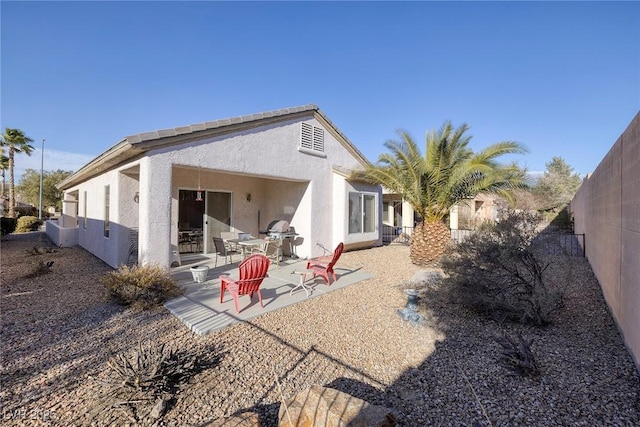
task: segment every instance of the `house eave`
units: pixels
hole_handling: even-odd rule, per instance
[[[94,159],[56,186],[61,190],[66,190],[98,175],[112,169],[149,151],[173,146],[234,133],[284,121],[312,115],[317,120],[365,167],[369,162],[365,157],[325,115],[315,104],[308,105],[213,121],[174,128],[142,133],[126,137],[117,144]]]
[[[106,171],[128,159],[138,154],[141,151],[135,148],[126,138],[94,159],[73,174],[56,185],[59,190],[65,190],[74,186],[83,181]]]

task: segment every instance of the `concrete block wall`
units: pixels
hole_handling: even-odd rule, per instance
[[[640,113],[638,113],[592,174],[585,179],[570,205],[570,210],[575,222],[575,233],[585,233],[586,255],[603,291],[604,296],[621,332],[638,369],[640,369]]]

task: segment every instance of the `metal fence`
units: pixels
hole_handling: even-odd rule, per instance
[[[554,255],[585,256],[585,235],[571,233],[570,230],[561,230],[564,232],[559,232],[559,230],[551,230],[547,228],[537,236],[536,243],[541,245],[546,253]],[[411,242],[411,235],[413,231],[413,227],[393,227],[385,225],[383,229],[383,244],[400,244],[409,245]],[[475,232],[472,230],[455,229],[457,230],[451,230],[451,240],[459,244]]]
[[[554,255],[565,255],[579,257],[585,257],[585,234],[562,233],[548,232],[545,231],[537,236],[535,243],[541,246],[547,254]]]
[[[411,242],[411,235],[413,231],[413,227],[393,227],[385,225],[383,228],[383,244],[389,244],[393,243],[398,244],[404,244],[409,245]],[[471,230],[451,230],[451,239],[457,243],[461,242],[474,232]]]
[[[383,240],[383,244],[390,244],[392,243],[410,245],[410,236],[413,230],[413,227],[395,227],[384,225],[383,228],[383,232],[382,236]]]

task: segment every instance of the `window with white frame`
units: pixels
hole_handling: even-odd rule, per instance
[[[323,128],[311,125],[310,123],[302,122],[301,125],[301,136],[299,148],[313,152],[324,153],[324,130]]]
[[[348,230],[350,234],[375,232],[376,226],[376,197],[375,193],[349,192],[349,204],[348,202],[349,225]]]
[[[103,188],[105,188],[105,193],[104,208],[105,206],[104,215],[104,237],[109,237],[110,227],[109,215],[110,199],[110,187],[111,186],[107,185]]]

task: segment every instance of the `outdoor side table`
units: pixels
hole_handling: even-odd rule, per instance
[[[296,289],[300,288],[304,289],[307,297],[309,296],[309,291],[313,290],[312,289],[312,288],[305,284],[305,279],[307,274],[311,274],[312,276],[313,270],[307,269],[303,269],[301,270],[296,270],[291,272],[291,274],[298,274],[300,278],[299,282],[295,287],[290,290],[290,296]]]

